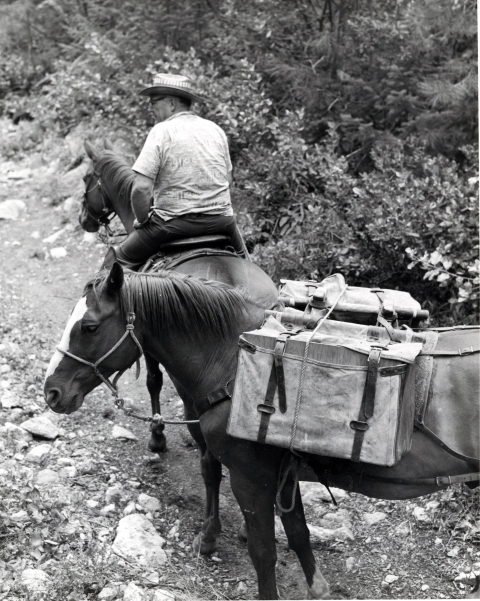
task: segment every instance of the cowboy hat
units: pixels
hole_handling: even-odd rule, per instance
[[[200,102],[204,100],[194,92],[194,85],[191,79],[186,76],[174,74],[160,73],[154,76],[153,84],[143,89],[140,93],[140,95],[147,96],[153,96],[164,95],[177,96],[187,98],[193,101]]]

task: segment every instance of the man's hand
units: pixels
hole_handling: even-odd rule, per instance
[[[153,184],[154,183],[153,179],[141,174],[136,174],[135,180],[132,189],[131,197],[132,207],[137,221],[141,224],[147,220],[149,215]]]

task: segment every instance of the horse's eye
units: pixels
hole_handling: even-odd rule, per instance
[[[93,333],[97,331],[99,327],[98,325],[86,325],[82,328],[85,332],[89,333]]]

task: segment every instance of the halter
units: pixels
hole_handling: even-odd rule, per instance
[[[140,371],[140,364],[139,359],[143,354],[143,350],[133,331],[134,329],[135,313],[131,312],[127,312],[127,318],[126,331],[120,339],[110,350],[94,363],[73,354],[61,348],[57,347],[57,350],[63,354],[75,360],[92,368],[95,375],[101,379],[103,383],[105,383],[115,397],[115,402],[123,400],[118,398],[118,392],[117,383],[119,379],[128,368],[125,369],[117,373],[112,383],[109,379],[102,375],[98,368],[98,366],[116,350],[124,341],[129,336],[130,336],[140,352],[139,356],[129,367],[136,361],[137,367],[136,377],[138,378]]]

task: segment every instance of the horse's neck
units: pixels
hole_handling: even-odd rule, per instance
[[[110,201],[115,212],[121,221],[127,233],[130,234],[134,229],[133,225],[135,217],[131,204],[130,200],[126,195],[122,198],[117,194],[113,193],[109,195]]]
[[[230,341],[207,340],[193,339],[183,334],[176,332],[157,338],[146,335],[146,351],[157,359],[166,370],[188,393],[194,399],[201,398],[216,389],[227,384],[228,380],[234,376],[236,365],[236,344],[234,340]]]

